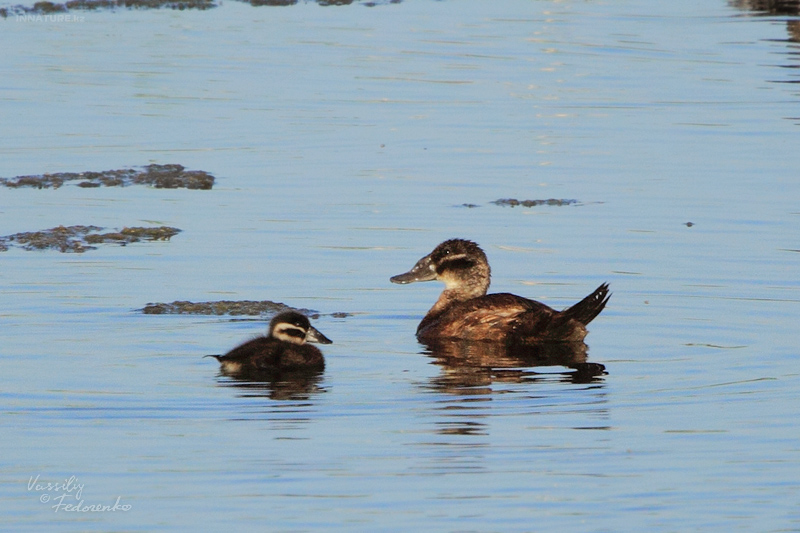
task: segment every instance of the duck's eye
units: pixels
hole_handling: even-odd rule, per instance
[[[443,251],[444,255],[449,255],[451,252],[452,251],[448,248],[445,248]]]

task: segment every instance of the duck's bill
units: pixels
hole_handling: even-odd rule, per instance
[[[306,341],[315,343],[324,344],[332,344],[332,341],[323,334],[318,330],[312,326],[311,326],[306,335]]]
[[[391,283],[404,284],[415,282],[428,281],[435,280],[437,276],[434,266],[431,261],[430,256],[426,256],[418,261],[414,267],[408,272],[391,277],[390,279]]]

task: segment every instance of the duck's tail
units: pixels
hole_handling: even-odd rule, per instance
[[[221,362],[222,355],[209,354],[209,355],[202,356],[204,357],[202,358],[211,357],[212,357],[216,359]]]
[[[610,297],[609,288],[608,283],[603,283],[592,293],[574,305],[562,311],[561,316],[573,319],[584,325],[588,325],[604,308]]]

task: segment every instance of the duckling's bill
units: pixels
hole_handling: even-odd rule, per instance
[[[311,325],[306,335],[306,341],[309,342],[323,344],[332,344],[332,341],[323,334],[318,330]]]

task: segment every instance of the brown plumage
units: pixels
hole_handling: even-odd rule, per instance
[[[213,356],[220,362],[222,372],[231,375],[259,374],[301,370],[322,370],[324,366],[324,358],[320,349],[305,343],[310,341],[329,345],[331,341],[311,325],[307,317],[295,311],[288,311],[275,316],[271,321],[268,335],[257,337],[240,345],[221,356]]]
[[[607,283],[600,285],[593,293],[566,310],[557,311],[542,303],[507,293],[486,294],[490,283],[490,268],[485,254],[475,242],[461,239],[451,239],[440,244],[428,255],[419,260],[409,272],[391,278],[391,282],[404,284],[419,281],[440,280],[447,286],[417,328],[417,337],[421,340],[453,338],[520,344],[548,341],[581,342],[587,334],[586,325],[602,311],[610,296]]]

